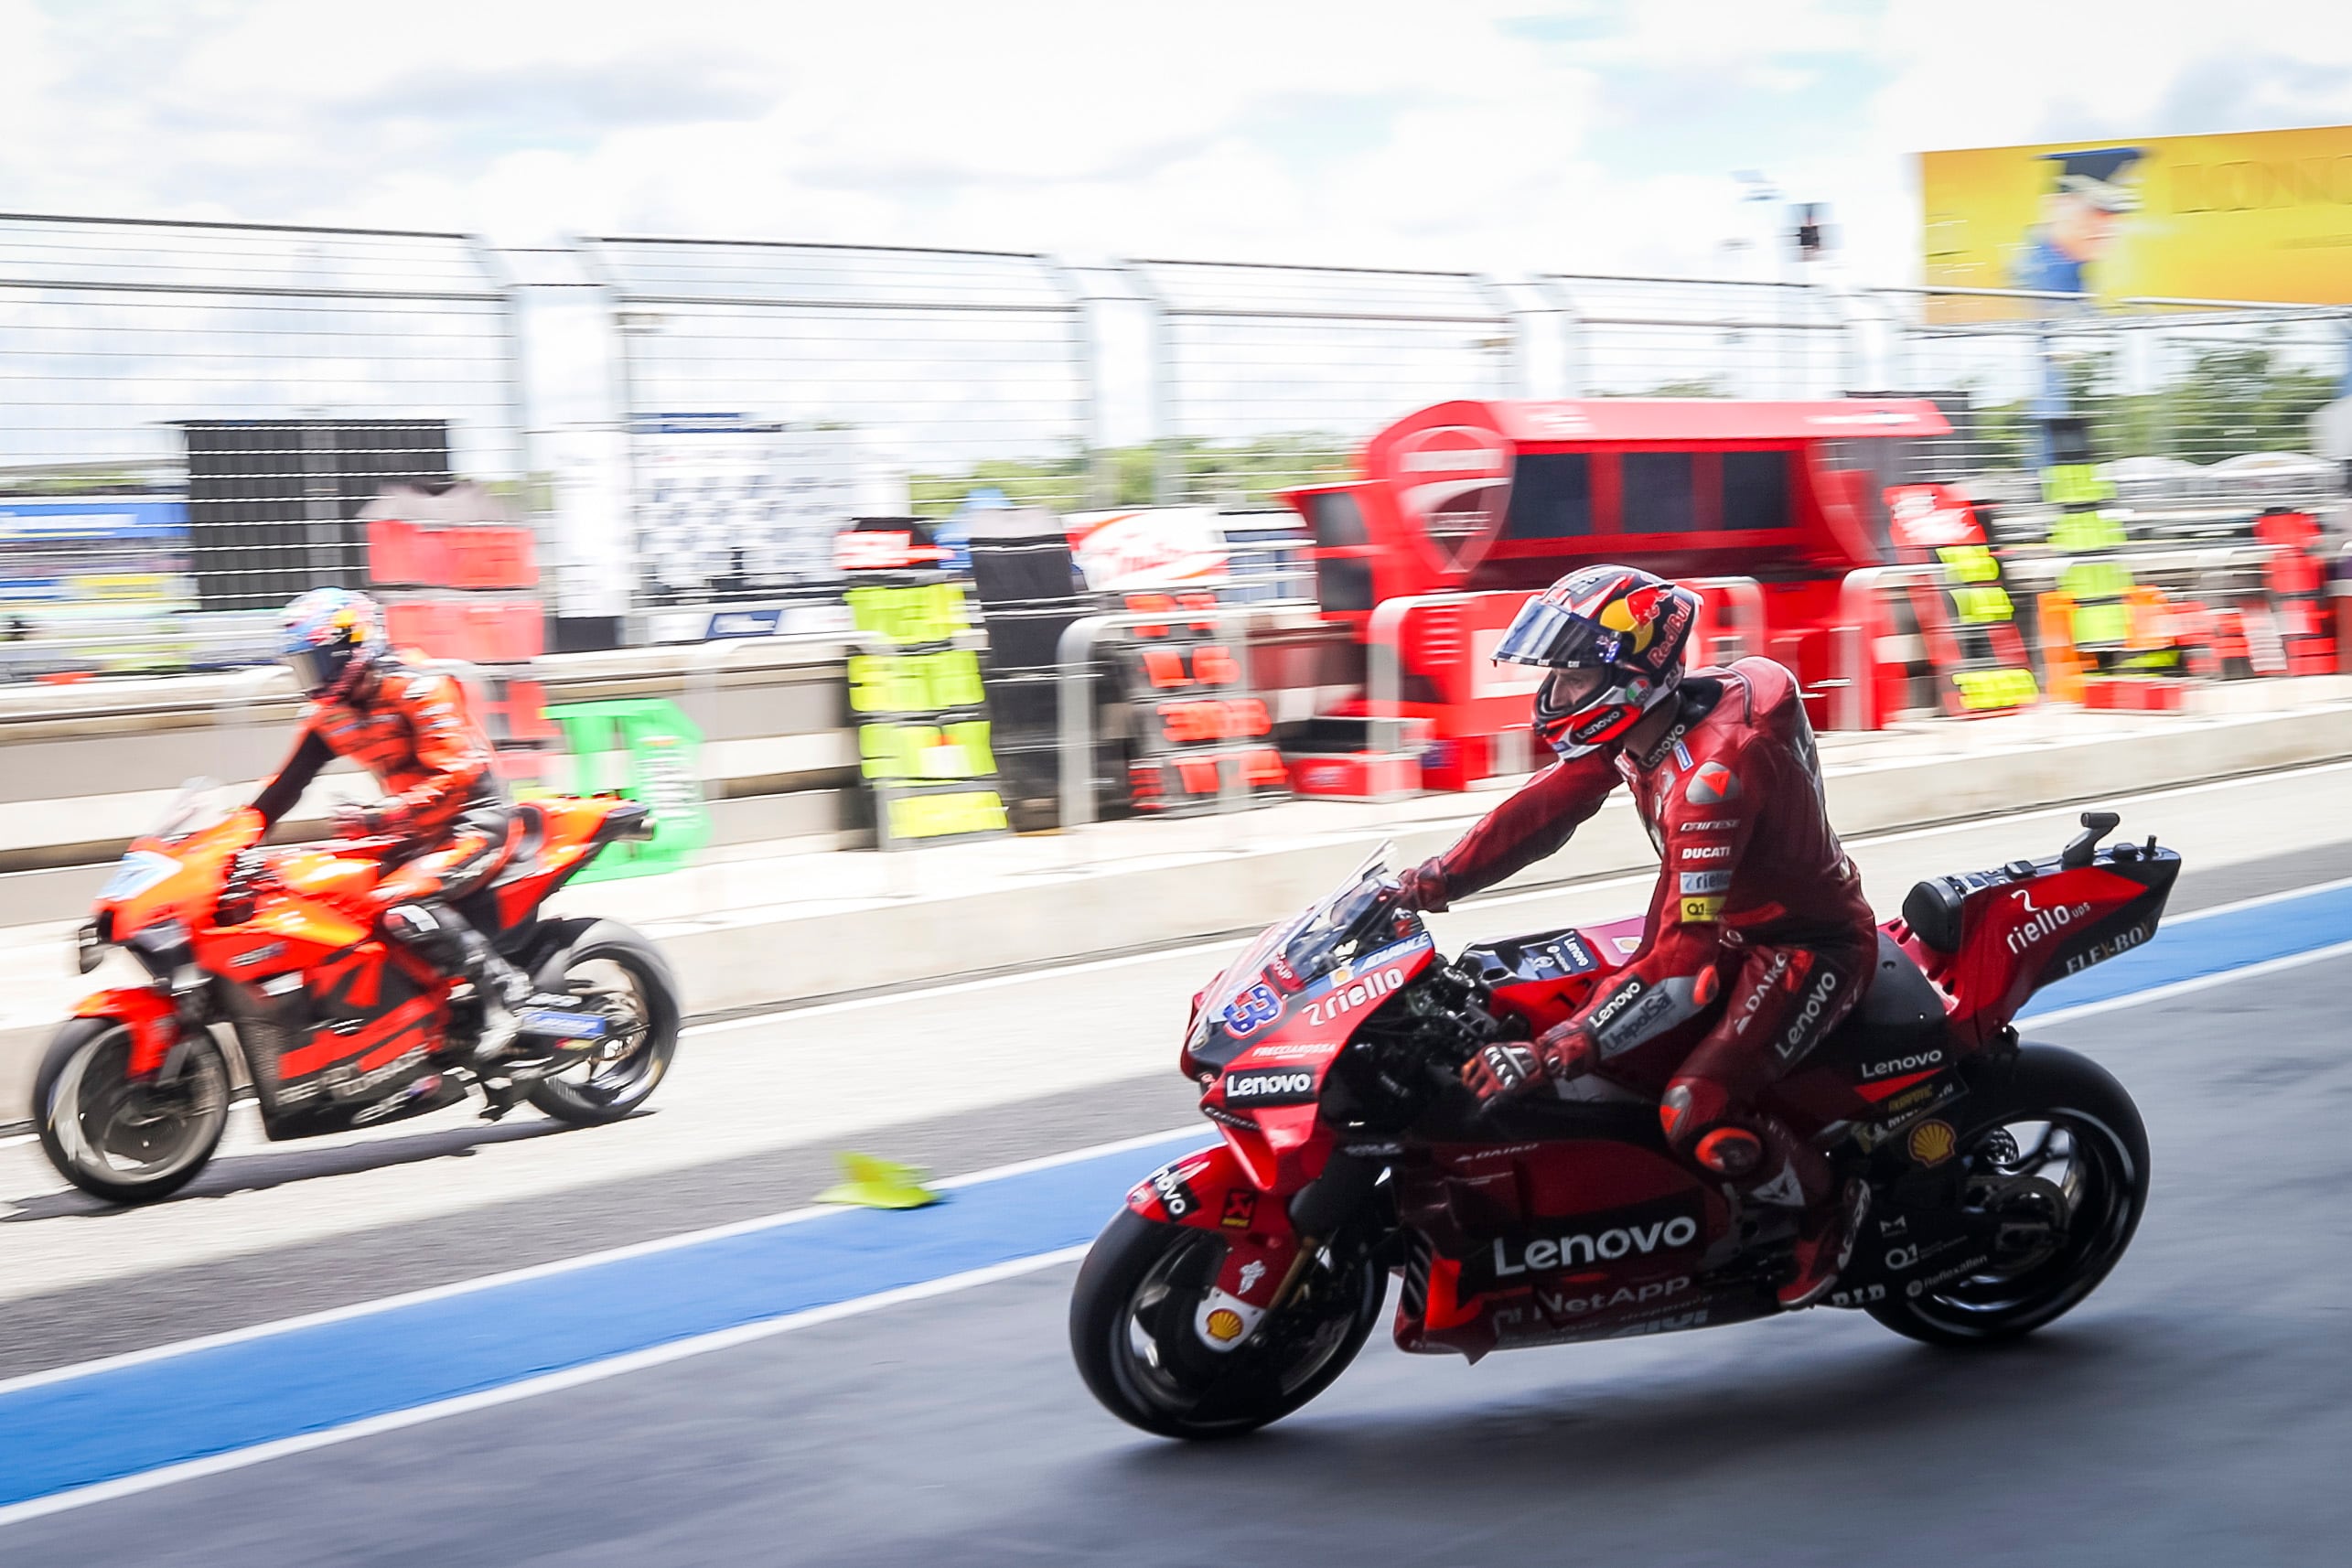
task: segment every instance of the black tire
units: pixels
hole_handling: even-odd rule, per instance
[[[531,974],[537,991],[574,996],[585,1010],[601,1012],[621,1030],[616,1037],[618,1054],[596,1058],[533,1084],[527,1098],[543,1113],[573,1125],[598,1125],[621,1120],[643,1106],[667,1072],[677,1049],[682,1011],[679,990],[669,966],[650,942],[625,926],[609,920],[553,922],[538,945]]]
[[[207,1165],[225,1131],[231,1091],[230,1068],[219,1044],[205,1033],[190,1037],[172,1085],[158,1089],[129,1079],[129,1028],[118,1019],[94,1017],[71,1019],[53,1038],[37,1071],[31,1109],[42,1148],[56,1170],[75,1187],[102,1199],[124,1205],[158,1201],[179,1190]]]
[[[2064,1229],[2046,1250],[1930,1289],[1918,1283],[1864,1309],[1884,1326],[1917,1340],[1945,1346],[1980,1345],[2019,1337],[2053,1322],[2088,1297],[2123,1256],[2144,1210],[2149,1188],[2149,1153],[2143,1120],[2124,1088],[2098,1063],[2062,1047],[2028,1043],[2006,1070],[1977,1088],[1956,1118],[1960,1156],[1972,1161],[1971,1189],[2010,1194],[1998,1202],[2023,1202],[2064,1214]],[[2013,1129],[2025,1124],[2046,1128],[2034,1147],[2022,1149]]]
[[[1084,1382],[1105,1408],[1131,1424],[1158,1435],[1197,1440],[1233,1437],[1254,1430],[1302,1408],[1337,1378],[1362,1348],[1381,1311],[1388,1275],[1366,1254],[1335,1271],[1316,1265],[1283,1314],[1264,1319],[1242,1349],[1216,1353],[1200,1345],[1189,1327],[1198,1302],[1212,1283],[1226,1247],[1221,1238],[1201,1230],[1155,1222],[1123,1208],[1101,1231],[1081,1267],[1073,1292],[1069,1325],[1073,1354]],[[1147,1290],[1160,1293],[1155,1301],[1137,1305]],[[1159,1318],[1156,1330],[1143,1319]]]

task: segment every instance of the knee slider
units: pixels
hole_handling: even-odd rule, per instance
[[[1734,1108],[1731,1097],[1721,1086],[1702,1078],[1680,1079],[1670,1085],[1660,1102],[1661,1126],[1669,1144],[1686,1158],[1700,1159],[1699,1149],[1712,1133],[1728,1129]]]
[[[1735,1126],[1719,1126],[1709,1131],[1698,1139],[1692,1154],[1700,1165],[1715,1174],[1738,1178],[1753,1174],[1761,1164],[1764,1149],[1760,1137],[1746,1129]]]

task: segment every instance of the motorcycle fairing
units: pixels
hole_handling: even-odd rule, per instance
[[[1196,1327],[1204,1345],[1219,1351],[1238,1348],[1279,1288],[1299,1243],[1283,1197],[1262,1190],[1231,1146],[1215,1144],[1165,1164],[1128,1191],[1125,1206],[1146,1219],[1214,1233],[1226,1244],[1216,1293],[1202,1307]],[[1239,1315],[1222,1334],[1209,1320],[1219,1305]]]
[[[1399,993],[1434,959],[1434,941],[1425,929],[1414,933],[1315,978],[1285,996],[1266,980],[1246,988],[1233,1006],[1245,1012],[1264,1010],[1263,1021],[1246,1022],[1242,1046],[1203,1092],[1203,1108],[1232,1141],[1250,1144],[1243,1152],[1248,1164],[1273,1181],[1273,1165],[1308,1144],[1317,1133],[1319,1102],[1327,1073],[1354,1033],[1386,999]],[[1270,993],[1271,1000],[1251,997],[1255,991]]]
[[[128,1070],[132,1077],[149,1077],[158,1070],[179,1034],[177,1012],[170,999],[150,986],[105,989],[82,997],[74,1007],[72,1016],[118,1019],[131,1035]]]
[[[1950,953],[1938,950],[1905,924],[1906,945],[1941,990],[1960,1000],[1951,1016],[1952,1030],[1963,1038],[1981,1045],[2000,1034],[2035,991],[2143,943],[2154,933],[2180,867],[2175,852],[2126,843],[2100,850],[2087,865],[2067,868],[2052,862],[2023,862],[1963,879],[1957,943]]]
[[[1772,1309],[1769,1293],[1753,1277],[1713,1278],[1709,1273],[1733,1256],[1730,1205],[1663,1151],[1610,1140],[1575,1139],[1503,1144],[1434,1145],[1429,1162],[1399,1167],[1394,1176],[1400,1219],[1426,1243],[1409,1262],[1393,1331],[1399,1348],[1415,1353],[1458,1352],[1474,1360],[1497,1348],[1616,1337],[1734,1321]]]

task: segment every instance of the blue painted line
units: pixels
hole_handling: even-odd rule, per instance
[[[948,1204],[906,1212],[854,1210],[461,1294],[25,1389],[0,1398],[0,1507],[461,1395],[686,1338],[1085,1243],[1111,1216],[1133,1183],[1162,1161],[1215,1137],[1208,1126],[1167,1142],[954,1189]]]
[[[1198,1133],[961,1187],[941,1207],[892,1214],[851,1209],[796,1224],[739,1233],[255,1337],[0,1393],[0,1507],[492,1389],[700,1336],[833,1305],[1085,1243],[1150,1166],[1213,1137],[1206,1126]],[[2230,970],[2352,940],[2352,887],[2223,914],[2161,931],[2149,944],[2045,991],[2027,1016]]]

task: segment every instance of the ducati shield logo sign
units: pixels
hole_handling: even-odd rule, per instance
[[[1223,1079],[1225,1102],[1230,1106],[1288,1106],[1312,1103],[1316,1098],[1316,1072],[1306,1069],[1271,1069],[1228,1072]]]

